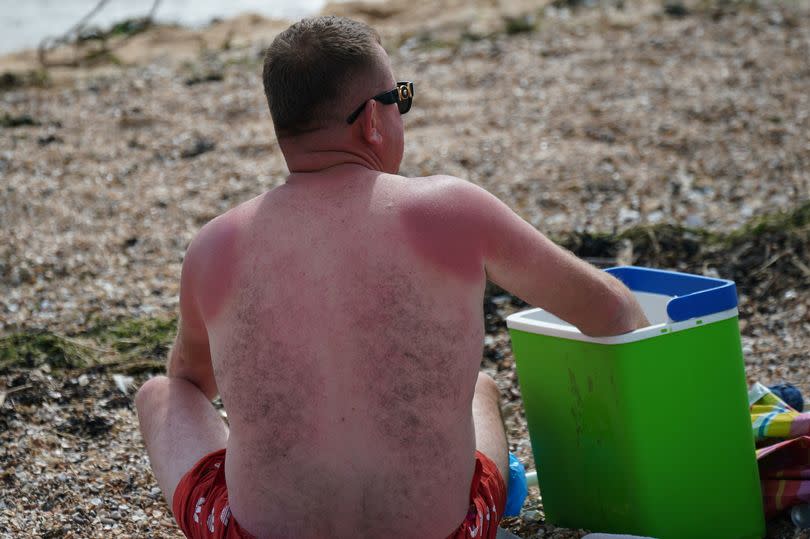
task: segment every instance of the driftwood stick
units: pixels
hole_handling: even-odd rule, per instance
[[[70,61],[53,62],[48,60],[47,55],[58,46],[68,44],[73,40],[77,50],[80,48],[78,37],[89,21],[93,17],[105,7],[109,0],[100,0],[93,8],[61,36],[43,38],[38,47],[38,59],[42,67],[78,67],[82,60],[86,60],[92,56],[98,56],[118,48],[131,38],[133,34],[129,34],[117,41],[111,48],[107,44],[107,40],[103,38],[103,44],[100,50],[95,51],[80,59],[76,57]],[[146,17],[143,18],[143,29],[148,28],[153,22],[154,17],[161,0],[154,0]]]

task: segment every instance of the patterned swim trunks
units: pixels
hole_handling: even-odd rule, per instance
[[[224,472],[225,449],[221,449],[202,458],[183,476],[178,484],[173,497],[172,510],[179,527],[188,538],[197,539],[254,539],[252,535],[242,529],[231,515],[229,504]]]
[[[495,539],[499,523],[504,513],[507,493],[504,479],[494,462],[481,452],[476,451],[476,465],[470,492],[470,508],[466,519],[456,531],[447,538],[450,539],[466,539],[470,538]]]
[[[242,529],[231,515],[224,473],[225,449],[221,449],[202,458],[181,479],[174,493],[172,510],[179,527],[189,539],[256,539],[251,534]],[[482,453],[476,451],[476,465],[471,487],[469,512],[463,523],[448,539],[492,539],[496,538],[498,522],[503,515],[506,499],[506,490],[504,480],[494,462]]]

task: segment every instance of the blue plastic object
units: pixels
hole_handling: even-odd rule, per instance
[[[509,517],[519,515],[528,492],[525,469],[523,465],[513,453],[509,453],[509,483],[505,508],[504,516]]]
[[[810,529],[810,504],[801,504],[794,506],[791,510],[791,519],[796,527],[801,530]]]
[[[667,305],[667,314],[671,320],[678,322],[731,309],[737,307],[737,296],[735,282],[728,280],[669,271],[631,266],[620,266],[606,270],[625,284],[630,290],[673,296]]]
[[[800,391],[800,390],[790,383],[785,383],[769,386],[769,389],[791,407],[798,412],[803,412],[804,406],[804,400]]]

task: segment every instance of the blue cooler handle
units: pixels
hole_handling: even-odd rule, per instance
[[[631,266],[620,266],[605,270],[620,280],[631,290],[673,296],[667,305],[667,314],[672,321],[677,322],[721,312],[737,307],[737,296],[735,283],[730,280],[714,278],[677,272]]]

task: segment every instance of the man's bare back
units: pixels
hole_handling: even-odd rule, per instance
[[[482,303],[485,280],[483,258],[479,259],[475,284],[465,275],[453,275],[420,252],[414,238],[415,214],[426,201],[431,179],[408,179],[352,167],[348,170],[293,176],[287,184],[248,202],[209,224],[198,247],[219,262],[200,264],[194,292],[206,320],[216,381],[231,423],[226,470],[232,512],[247,530],[275,529],[282,536],[321,537],[333,536],[386,537],[398,535],[404,521],[416,537],[455,529],[466,514],[475,446],[471,404],[483,343]],[[225,281],[230,289],[217,297],[204,292]]]

